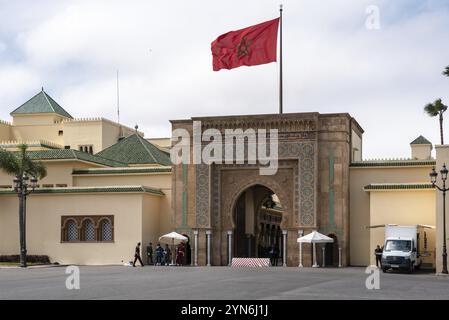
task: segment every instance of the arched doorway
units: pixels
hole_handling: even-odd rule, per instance
[[[332,243],[326,243],[325,248],[325,262],[326,266],[332,267],[330,266],[337,267],[338,265],[338,239],[336,235],[334,234],[330,234],[327,236],[331,238],[335,241]]]
[[[233,253],[233,257],[249,257],[270,258],[270,251],[274,248],[279,257],[282,252],[282,238],[281,225],[283,213],[283,209],[279,200],[275,193],[270,189],[262,185],[254,185],[244,190],[237,199],[233,211],[234,230]]]

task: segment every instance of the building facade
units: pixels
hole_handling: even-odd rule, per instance
[[[334,239],[334,243],[318,246],[317,261],[328,266],[365,266],[374,263],[374,248],[383,244],[383,229],[369,227],[388,224],[412,225],[421,224],[437,227],[428,232],[423,250],[427,253],[423,266],[441,271],[443,197],[430,185],[429,174],[433,167],[439,168],[449,161],[449,146],[435,146],[435,156],[432,156],[433,144],[421,136],[410,143],[411,155],[405,159],[363,160],[363,128],[347,113],[335,114],[304,113],[237,116],[205,117],[171,121],[173,139],[147,139],[137,130],[106,119],[75,119],[43,90],[11,113],[12,122],[0,121],[0,148],[15,152],[21,143],[27,144],[30,158],[44,162],[49,175],[40,181],[37,190],[27,198],[27,234],[29,254],[48,255],[52,261],[67,264],[120,264],[131,260],[136,242],[156,244],[160,235],[174,230],[189,237],[192,265],[228,265],[232,257],[266,257],[273,247],[279,254],[279,265],[299,266],[298,237],[316,230]],[[12,188],[12,177],[0,171],[0,255],[19,254],[18,199]],[[190,153],[210,151],[209,142],[231,130],[232,140],[223,140],[222,153],[229,149],[236,153],[237,140],[244,146],[243,158],[233,161],[191,162],[171,163],[169,150],[180,144],[176,129],[187,133],[188,139],[182,142]],[[247,132],[251,130],[278,129],[277,170],[273,175],[262,175],[259,170],[266,165],[250,161]],[[312,266],[312,247],[305,244],[302,248],[302,265]],[[195,132],[195,123],[201,123],[199,131]]]
[[[136,243],[143,242],[143,247],[150,242],[156,243],[160,234],[169,232],[172,227],[171,212],[171,164],[167,150],[144,139],[141,132],[106,119],[74,119],[43,90],[11,113],[13,123],[0,122],[0,147],[12,152],[17,151],[20,144],[27,144],[29,157],[43,162],[47,168],[48,175],[39,182],[38,189],[27,198],[27,237],[28,255],[48,255],[51,261],[66,264],[122,264],[132,260]],[[12,188],[13,178],[0,171],[0,255],[13,255],[19,252],[18,198]]]

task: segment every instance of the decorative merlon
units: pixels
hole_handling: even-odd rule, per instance
[[[27,145],[29,147],[41,146],[56,149],[63,149],[63,146],[47,140],[39,140],[27,141],[13,140],[10,140],[6,141],[0,141],[0,146],[7,147],[16,147],[23,144]]]

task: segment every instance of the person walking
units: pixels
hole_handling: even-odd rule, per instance
[[[160,244],[158,243],[155,252],[156,250],[156,265],[160,266],[161,264],[162,266],[162,260],[164,255],[164,251]]]
[[[382,261],[381,261],[383,249],[378,245],[377,246],[374,252],[376,260],[376,266],[381,268],[382,266]]]
[[[151,263],[151,265],[155,264],[153,262],[153,247],[151,242],[150,242],[146,249],[147,253],[147,264],[150,265]]]
[[[140,250],[141,243],[139,242],[136,247],[135,250],[134,260],[133,263],[133,267],[136,267],[136,265],[135,265],[137,261],[138,260],[142,267],[144,266],[143,262],[142,262]]]

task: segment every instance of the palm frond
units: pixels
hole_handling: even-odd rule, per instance
[[[449,66],[447,66],[443,72],[442,74],[449,77]]]
[[[34,177],[35,177],[39,179],[43,179],[47,175],[47,171],[45,165],[40,161],[34,161],[30,167],[28,168],[27,173]]]
[[[14,154],[3,149],[0,149],[0,169],[4,171],[6,173],[12,175],[18,175],[20,172],[20,165],[18,159]]]
[[[446,105],[442,103],[442,99],[440,98],[441,99],[437,99],[434,103],[436,107],[439,111],[439,112],[443,113],[447,110],[448,106],[446,106]]]
[[[0,168],[8,174],[16,176],[20,176],[26,174],[33,176],[39,179],[43,178],[47,175],[47,171],[45,165],[40,161],[33,161],[27,153],[26,151],[28,147],[24,144],[19,146],[19,152],[15,152],[15,153],[0,149]]]
[[[433,117],[438,115],[439,113],[436,107],[433,103],[429,103],[425,105],[424,110],[429,116]]]
[[[429,103],[425,105],[424,110],[429,116],[433,117],[445,112],[446,111],[448,107],[442,103],[442,102],[441,98],[436,100],[433,103]]]

